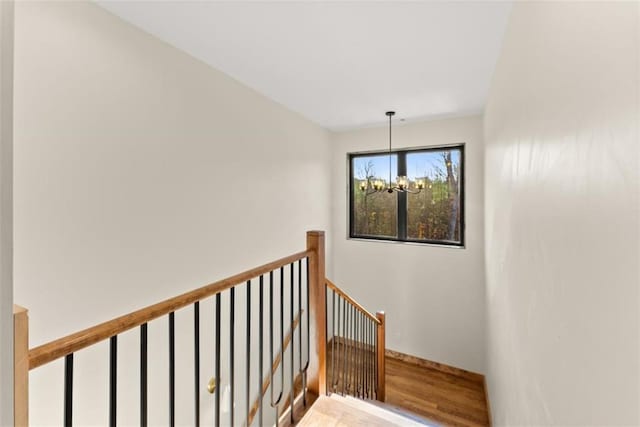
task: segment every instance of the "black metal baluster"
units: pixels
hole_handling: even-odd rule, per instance
[[[273,288],[273,270],[270,274],[270,332],[269,336],[270,360],[270,404],[275,410],[276,417],[275,420],[275,426],[278,427],[278,410],[277,406],[282,398],[283,393],[284,371],[282,366],[280,367],[281,375],[281,388],[277,398],[274,400],[274,372],[273,368],[274,360],[273,335],[274,331],[273,320],[274,301]],[[282,305],[283,297],[283,267],[280,271],[280,312],[281,340],[281,346],[283,343],[283,303]],[[282,353],[282,346],[280,350],[281,356],[281,366],[283,362]]]
[[[360,382],[360,392],[361,398],[365,398],[364,379],[364,332],[363,334],[364,328],[364,315],[361,313],[359,314],[360,320],[359,346],[360,352],[359,366]]]
[[[364,398],[368,398],[369,396],[368,383],[369,385],[368,376],[368,362],[369,358],[368,337],[368,328],[370,319],[366,316],[364,316],[363,331],[363,350],[364,348],[363,357],[363,374],[364,378],[363,391]]]
[[[215,396],[215,426],[220,426],[220,406],[221,384],[220,379],[221,359],[220,355],[221,351],[220,345],[221,341],[221,293],[217,293],[215,297],[215,363],[215,383],[216,387]]]
[[[292,426],[294,423],[294,400],[295,396],[294,383],[294,350],[295,346],[294,341],[295,336],[294,329],[294,265],[292,262],[289,267],[290,267],[290,324],[291,332],[290,355],[290,419]]]
[[[64,385],[64,427],[72,427],[73,398],[73,365],[74,357],[73,353],[66,355],[65,358]]]
[[[358,377],[358,364],[357,366],[358,358],[358,338],[357,334],[358,328],[358,310],[353,306],[353,337],[352,341],[353,349],[353,382],[354,386],[353,391],[353,396],[358,397],[359,378]]]
[[[200,318],[199,303],[198,301],[194,303],[194,388],[195,410],[194,417],[196,426],[200,425],[200,349]]]
[[[348,333],[349,337],[348,344],[348,384],[347,388],[349,394],[353,395],[353,319],[353,307],[349,302],[348,307],[349,318],[348,321]]]
[[[336,343],[336,350],[338,354],[336,354],[336,371],[335,388],[337,393],[340,386],[340,377],[342,373],[342,367],[344,364],[342,360],[342,342],[343,338],[340,332],[340,326],[344,324],[344,313],[342,309],[342,297],[338,296],[338,312],[336,324],[339,339]]]
[[[345,394],[349,394],[349,360],[350,350],[348,344],[350,333],[349,323],[350,315],[350,308],[349,310],[350,305],[345,301],[345,335],[344,345],[345,357],[345,375],[344,379],[345,381]]]
[[[109,405],[109,425],[112,427],[116,427],[117,407],[117,335],[110,338],[110,366]]]
[[[360,396],[360,378],[359,374],[360,348],[359,343],[360,339],[359,335],[360,319],[360,312],[354,306],[354,313],[355,317],[354,328],[355,326],[354,336],[355,356],[354,365],[355,385],[356,383],[355,392],[355,396],[358,397]]]
[[[175,425],[175,313],[171,312],[169,315],[169,406],[169,422],[172,427]]]
[[[355,354],[356,358],[354,364],[355,369],[356,385],[355,395],[358,397],[360,396],[360,389],[361,381],[359,373],[360,373],[360,368],[359,364],[360,360],[360,338],[359,334],[360,322],[360,314],[359,310],[355,310],[355,315],[356,319],[355,324]]]
[[[263,275],[260,276],[259,301],[259,366],[258,390],[259,410],[259,426],[262,427],[263,423],[263,346],[263,316],[264,318],[263,309],[264,290],[263,283]],[[272,275],[272,272],[269,274]]]
[[[251,333],[251,280],[248,280],[246,286],[246,360],[246,370],[245,374],[246,380],[246,388],[245,392],[246,404],[246,418],[245,427],[249,427],[250,405],[250,377]]]
[[[332,352],[331,361],[331,388],[332,392],[335,392],[335,329],[336,325],[335,312],[335,290],[332,290],[332,325],[331,354]]]
[[[374,390],[375,398],[377,398],[378,388],[377,389],[378,381],[378,369],[377,356],[378,348],[377,331],[378,325],[376,322],[376,327],[374,333],[374,361],[375,365],[374,374]]]
[[[342,324],[342,355],[343,353],[342,362],[342,394],[344,397],[346,390],[346,376],[347,356],[347,352],[346,341],[347,337],[346,333],[347,329],[347,320],[346,301],[341,296],[342,304],[343,319]]]
[[[355,327],[356,317],[355,308],[350,304],[351,319],[350,328],[351,332],[350,347],[351,351],[350,364],[350,376],[351,392],[352,396],[355,396],[357,387],[355,376],[356,370],[355,365],[356,357],[355,352],[356,348],[355,343]]]
[[[140,326],[140,424],[142,427],[146,427],[148,423],[148,411],[147,406],[148,398],[147,400],[148,392],[148,372],[147,367],[148,363],[147,346],[147,323],[145,323]]]
[[[360,386],[360,394],[361,398],[365,398],[365,390],[364,359],[364,325],[365,321],[363,313],[359,313],[360,321],[359,343],[360,353],[359,364]]]
[[[309,259],[307,256],[305,259],[306,271],[306,278],[305,282],[306,286],[306,312],[307,346],[306,350],[307,358],[304,368],[301,370],[302,374],[303,388],[303,404],[306,408],[307,404],[307,400],[306,396],[307,392],[307,368],[309,367],[310,359],[310,316],[309,293]]]
[[[351,379],[350,373],[351,363],[351,306],[349,302],[345,302],[347,311],[347,334],[345,338],[346,359],[346,393],[350,395]]]
[[[234,355],[235,345],[234,339],[235,313],[235,289],[233,286],[230,290],[230,338],[229,336],[230,344],[230,381],[230,425],[233,426],[234,424],[234,401],[235,396],[234,391],[234,381],[235,375],[234,371],[235,365],[234,363],[235,359]]]
[[[298,340],[299,352],[298,350],[299,358],[298,362],[299,373],[302,374],[302,334],[303,322],[302,307],[302,258],[298,262],[298,307],[300,311],[300,319],[298,329],[298,334],[299,338]]]
[[[366,353],[367,357],[366,364],[366,382],[367,380],[366,389],[366,394],[367,398],[371,398],[371,378],[370,374],[371,364],[371,344],[370,339],[371,323],[371,319],[367,319],[366,328],[366,343],[367,341],[366,348],[367,352]]]

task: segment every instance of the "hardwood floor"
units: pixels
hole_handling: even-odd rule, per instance
[[[436,369],[422,366],[394,358],[386,357],[386,388],[387,397],[385,403],[414,413],[438,426],[490,426],[484,387],[482,380],[461,377],[451,373],[446,373]]]
[[[393,357],[386,356],[386,405],[392,406],[400,412],[408,412],[418,416],[434,426],[477,427],[490,425],[482,376],[459,370],[432,362],[422,361],[409,357],[403,357],[397,352]],[[350,360],[348,349],[345,353],[343,346],[337,343],[337,359],[332,358],[332,346],[328,345],[328,384],[332,384],[331,376],[332,374],[331,363],[336,362],[337,390],[341,391],[342,377],[339,373],[345,354]],[[352,362],[361,367],[358,360]]]

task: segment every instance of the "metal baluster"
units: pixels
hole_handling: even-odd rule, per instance
[[[291,332],[290,355],[290,421],[293,426],[294,423],[294,400],[295,396],[294,383],[294,362],[295,334],[293,329],[294,323],[294,265],[292,262],[289,267],[290,267],[290,324]]]
[[[336,323],[335,314],[335,297],[336,295],[335,290],[332,290],[332,328],[331,351],[332,355],[331,360],[331,388],[332,392],[335,392],[335,334]]]
[[[372,324],[371,319],[368,319],[367,324],[367,334],[366,332],[367,340],[367,398],[371,399],[371,340],[371,326]]]
[[[245,395],[246,401],[246,416],[245,427],[249,427],[250,405],[250,377],[251,333],[251,280],[248,280],[246,284],[246,369],[245,373],[246,383]]]
[[[364,367],[365,359],[364,336],[365,326],[365,319],[364,314],[360,313],[360,388],[360,394],[363,399],[365,398],[365,371]]]
[[[376,324],[376,326],[374,336],[374,367],[375,365],[374,374],[374,391],[375,397],[377,400],[378,387],[377,389],[378,381],[378,373],[379,375],[378,368],[377,357],[378,347],[377,332],[377,328],[380,326]]]
[[[306,314],[307,320],[306,324],[307,334],[307,346],[306,350],[307,358],[304,368],[301,369],[302,374],[303,388],[303,404],[306,408],[307,404],[307,400],[306,396],[307,392],[307,368],[309,367],[310,359],[310,316],[309,293],[309,258],[307,257],[305,258],[306,272]]]
[[[72,426],[73,398],[73,366],[74,356],[72,352],[65,357],[64,385],[64,426],[68,427]]]
[[[109,425],[112,427],[116,427],[117,409],[117,335],[110,338],[110,368],[109,403]]]
[[[234,424],[234,400],[235,402],[234,385],[235,374],[234,370],[235,366],[234,360],[235,361],[234,353],[235,349],[234,333],[235,319],[235,289],[233,286],[230,290],[230,338],[229,336],[230,344],[230,380],[230,425],[233,426]]]
[[[355,314],[353,306],[349,303],[350,319],[349,327],[350,333],[349,348],[350,352],[349,363],[349,389],[353,397],[354,393],[354,388],[355,383],[354,378],[354,363],[355,359],[354,350],[355,350],[354,343],[354,336],[355,326],[354,328],[355,320]]]
[[[360,397],[360,388],[361,382],[359,373],[360,369],[359,363],[360,359],[360,338],[359,334],[360,322],[360,312],[354,308],[355,320],[354,324],[355,328],[355,332],[354,334],[355,338],[354,342],[355,348],[355,359],[354,364],[355,372],[354,372],[356,380],[355,381],[356,386],[355,389],[355,393],[356,397]]]
[[[346,302],[345,304],[346,310],[347,308],[346,327],[345,345],[346,357],[345,359],[346,363],[346,393],[349,394],[350,382],[350,349],[349,343],[350,331],[350,316],[351,312],[350,308],[350,304]]]
[[[359,366],[359,370],[360,380],[359,384],[360,388],[360,394],[361,398],[364,398],[364,336],[363,332],[364,328],[364,316],[360,311],[359,315],[360,319],[359,324],[360,328],[359,337],[359,343],[358,341],[360,351]]]
[[[299,336],[298,343],[299,349],[298,353],[299,357],[298,364],[300,375],[302,372],[302,329],[303,325],[302,306],[302,258],[298,262],[298,307],[301,313],[300,318],[298,329],[298,338]]]
[[[273,304],[274,300],[273,289],[273,270],[270,274],[270,339],[269,343],[271,364],[270,365],[270,405],[274,408],[276,413],[275,424],[276,427],[278,426],[278,410],[277,406],[281,399],[283,394],[284,370],[280,367],[281,375],[281,389],[276,399],[274,399],[274,372],[273,368],[274,360],[273,335]],[[283,307],[282,303],[283,297],[283,267],[280,270],[280,279],[281,284],[280,289],[280,307],[281,345],[283,342],[283,330],[282,326],[283,320]],[[282,346],[280,351],[282,356]],[[283,361],[281,356],[281,365]]]
[[[148,423],[147,397],[148,393],[147,367],[148,363],[147,346],[147,323],[145,323],[140,326],[140,424],[142,427],[146,427]]]
[[[356,360],[354,364],[356,371],[355,370],[356,378],[356,396],[359,397],[361,396],[361,387],[362,381],[360,377],[360,359],[361,355],[360,340],[361,313],[356,309],[356,323],[355,321],[356,333],[355,331],[356,338],[355,342],[356,348]]]
[[[263,424],[263,355],[263,303],[264,296],[263,283],[263,275],[260,276],[259,301],[259,369],[258,385],[259,415],[259,426],[261,427]]]
[[[221,384],[220,379],[221,359],[220,355],[221,351],[220,345],[221,341],[221,293],[217,293],[215,297],[215,383],[216,387],[215,394],[215,426],[220,426],[220,406]]]
[[[363,314],[362,335],[362,346],[363,350],[362,357],[363,389],[363,398],[368,398],[368,379],[367,375],[368,351],[367,343],[368,339],[367,333],[368,329],[368,323],[369,319]]]
[[[175,425],[175,315],[173,311],[169,315],[169,406],[169,423],[172,427]]]
[[[200,387],[200,339],[199,302],[195,302],[194,305],[194,388],[195,408],[194,417],[196,426],[200,426],[200,401],[199,397]]]
[[[343,355],[342,360],[342,395],[345,395],[346,387],[346,371],[347,361],[346,334],[347,328],[346,330],[347,320],[346,301],[341,296],[343,310],[342,335],[342,351]]]

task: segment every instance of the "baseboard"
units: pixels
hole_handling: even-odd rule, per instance
[[[475,382],[484,384],[484,375],[448,365],[441,363],[432,361],[415,356],[388,349],[385,352],[386,357],[413,364],[419,366],[436,370]]]

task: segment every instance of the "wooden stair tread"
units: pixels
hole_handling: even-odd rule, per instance
[[[415,419],[404,416],[398,413],[384,408],[378,405],[374,405],[366,401],[334,394],[330,396],[320,396],[297,425],[304,427],[329,427],[333,426],[356,427],[364,426],[373,427],[394,427],[392,426],[404,427],[423,426],[428,425]]]

